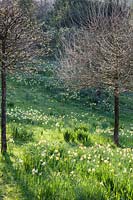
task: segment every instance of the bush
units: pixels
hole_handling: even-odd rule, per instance
[[[24,142],[27,141],[31,140],[33,136],[33,132],[26,129],[26,127],[20,127],[14,126],[11,128],[11,132],[14,140],[19,140]]]
[[[64,136],[64,140],[69,143],[70,142],[74,142],[75,140],[74,133],[71,129],[67,129],[66,131],[65,129]]]
[[[74,131],[81,130],[82,132],[82,129],[85,133],[86,132],[89,130],[86,124],[80,124],[80,125],[75,127],[74,130]]]
[[[92,143],[87,132],[87,129],[84,127],[80,128],[82,127],[78,127],[74,128],[74,130],[70,129],[65,130],[64,135],[64,139],[68,144],[69,142],[76,143],[81,143],[85,145],[86,146],[90,146]]]
[[[80,130],[76,132],[77,138],[78,141],[84,143],[88,140],[88,134],[87,134],[83,131]]]

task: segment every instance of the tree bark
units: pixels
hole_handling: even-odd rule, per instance
[[[2,98],[1,103],[1,152],[4,153],[7,151],[7,146],[6,131],[6,65],[5,50],[5,43],[3,40],[2,45],[2,51],[3,57],[2,61],[1,74],[1,94]]]
[[[115,114],[114,118],[115,116],[114,129],[114,142],[118,147],[119,145],[119,93],[118,88],[117,86],[114,90],[114,116]]]

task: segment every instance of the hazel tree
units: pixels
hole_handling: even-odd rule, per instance
[[[95,7],[92,8],[94,15],[90,22],[88,19],[88,24],[82,26],[82,28],[70,33],[64,34],[62,38],[62,44],[64,48],[64,53],[60,52],[60,68],[58,73],[62,80],[68,85],[77,89],[92,87],[105,87],[114,91],[114,141],[116,145],[119,145],[119,96],[121,92],[126,91],[130,91],[133,89],[132,85],[133,75],[133,25],[131,19],[131,15],[130,8],[124,0],[111,1],[104,3],[99,3],[98,12],[95,16]]]
[[[26,66],[25,62],[31,63],[33,59],[42,53],[41,47],[44,38],[42,36],[41,31],[36,22],[31,20],[26,13],[25,15],[22,9],[21,11],[21,9],[17,1],[9,1],[5,0],[7,1],[0,1],[0,57],[1,79],[1,97],[2,95],[1,104],[1,151],[2,153],[6,152],[7,148],[6,129],[6,106],[7,86],[6,81],[8,73],[9,73],[14,70],[21,70]]]

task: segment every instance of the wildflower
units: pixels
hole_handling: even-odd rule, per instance
[[[104,186],[103,182],[100,182],[100,185],[103,186]]]
[[[91,156],[89,154],[88,159],[89,160],[91,160]]]
[[[74,174],[74,171],[71,171],[70,174]]]
[[[50,161],[53,157],[53,155],[52,155],[49,157]]]
[[[88,172],[91,172],[91,169],[88,169]]]
[[[61,158],[57,157],[56,156],[56,160],[59,160]]]
[[[108,164],[106,163],[110,162],[108,160],[104,160],[104,163]]]
[[[57,127],[59,127],[59,123],[58,122],[54,125]]]
[[[69,154],[72,152],[69,150],[68,153]]]
[[[126,173],[127,171],[126,167],[125,169],[124,167],[123,173]]]
[[[14,142],[13,138],[10,138],[9,141],[10,143],[14,143]]]
[[[23,163],[23,160],[21,159],[18,160],[19,163]]]
[[[74,160],[73,158],[72,162],[76,162],[75,158]]]
[[[85,155],[87,154],[83,155],[83,157],[85,160],[87,156]]]
[[[38,169],[33,168],[32,171],[33,176],[34,174],[38,173]]]
[[[58,173],[55,175],[60,176],[60,172],[56,172]]]
[[[45,157],[46,153],[44,152],[42,152],[41,156],[44,157]]]
[[[74,152],[74,156],[76,157],[78,155],[77,152]]]
[[[46,162],[44,162],[43,161],[42,166],[45,166],[46,164]]]
[[[95,172],[95,169],[93,167],[92,172]]]
[[[81,157],[80,160],[81,161],[85,158]]]

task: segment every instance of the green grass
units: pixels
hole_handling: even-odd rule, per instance
[[[18,79],[8,80],[8,113],[7,111],[8,119],[7,129],[8,135],[8,153],[4,156],[0,156],[0,200],[72,200],[132,200],[133,198],[133,135],[132,106],[132,95],[121,95],[121,102],[120,135],[121,148],[116,148],[112,141],[113,131],[113,112],[104,110],[101,105],[97,109],[97,106],[83,105],[81,101],[63,101],[56,98],[58,94],[54,94],[48,90],[45,80],[41,80],[42,75],[41,73],[40,78],[36,77],[27,84],[27,80]]]

